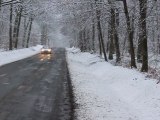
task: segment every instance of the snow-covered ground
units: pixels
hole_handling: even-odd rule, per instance
[[[87,53],[82,53],[77,49],[73,48],[69,48],[67,51],[67,57],[75,94],[75,99],[78,106],[76,109],[76,115],[79,120],[160,120],[160,93],[159,95],[160,88],[160,84],[156,84],[157,80],[150,79],[145,77],[145,75],[135,70],[125,68],[118,66],[114,66],[102,60],[96,55],[91,54]]]
[[[0,52],[0,66],[2,66],[2,65],[17,61],[23,59],[34,55],[39,53],[42,47],[41,45],[39,45],[32,47],[28,48],[15,50],[11,51],[8,51]]]

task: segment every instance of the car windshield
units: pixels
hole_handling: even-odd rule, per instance
[[[43,46],[43,49],[49,49],[51,47],[47,46]]]

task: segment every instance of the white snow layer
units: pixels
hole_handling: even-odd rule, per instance
[[[75,98],[76,102],[78,105],[76,109],[76,115],[78,120],[160,120],[160,85],[156,84],[156,80],[150,79],[145,77],[145,75],[135,70],[125,68],[118,66],[114,66],[102,60],[96,55],[90,54],[86,52],[81,54],[80,50],[73,48],[67,48],[67,56],[69,67],[74,88]]]
[[[41,45],[38,45],[33,47],[22,49],[14,50],[10,51],[0,52],[0,66],[2,66],[2,65],[17,61],[23,59],[34,55],[39,53],[42,47]]]

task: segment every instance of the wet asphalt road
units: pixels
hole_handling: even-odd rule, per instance
[[[20,61],[16,62],[0,67],[0,120],[73,120],[72,102],[70,84],[67,67],[65,55],[65,49],[54,49],[52,55],[44,55],[40,54]]]

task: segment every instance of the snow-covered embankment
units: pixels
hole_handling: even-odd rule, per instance
[[[160,120],[160,95],[159,93],[160,89],[160,85],[156,84],[156,80],[150,79],[145,77],[145,75],[135,70],[125,68],[118,66],[114,66],[102,60],[97,56],[92,54],[86,53],[82,53],[77,49],[71,48],[67,50],[67,54],[69,67],[74,88],[75,100],[78,105],[79,105],[76,110],[76,115],[79,120]]]
[[[0,52],[0,66],[2,66],[2,65],[17,61],[23,59],[34,55],[39,53],[42,47],[41,45],[39,45],[32,47],[28,48],[15,50],[11,51]]]

